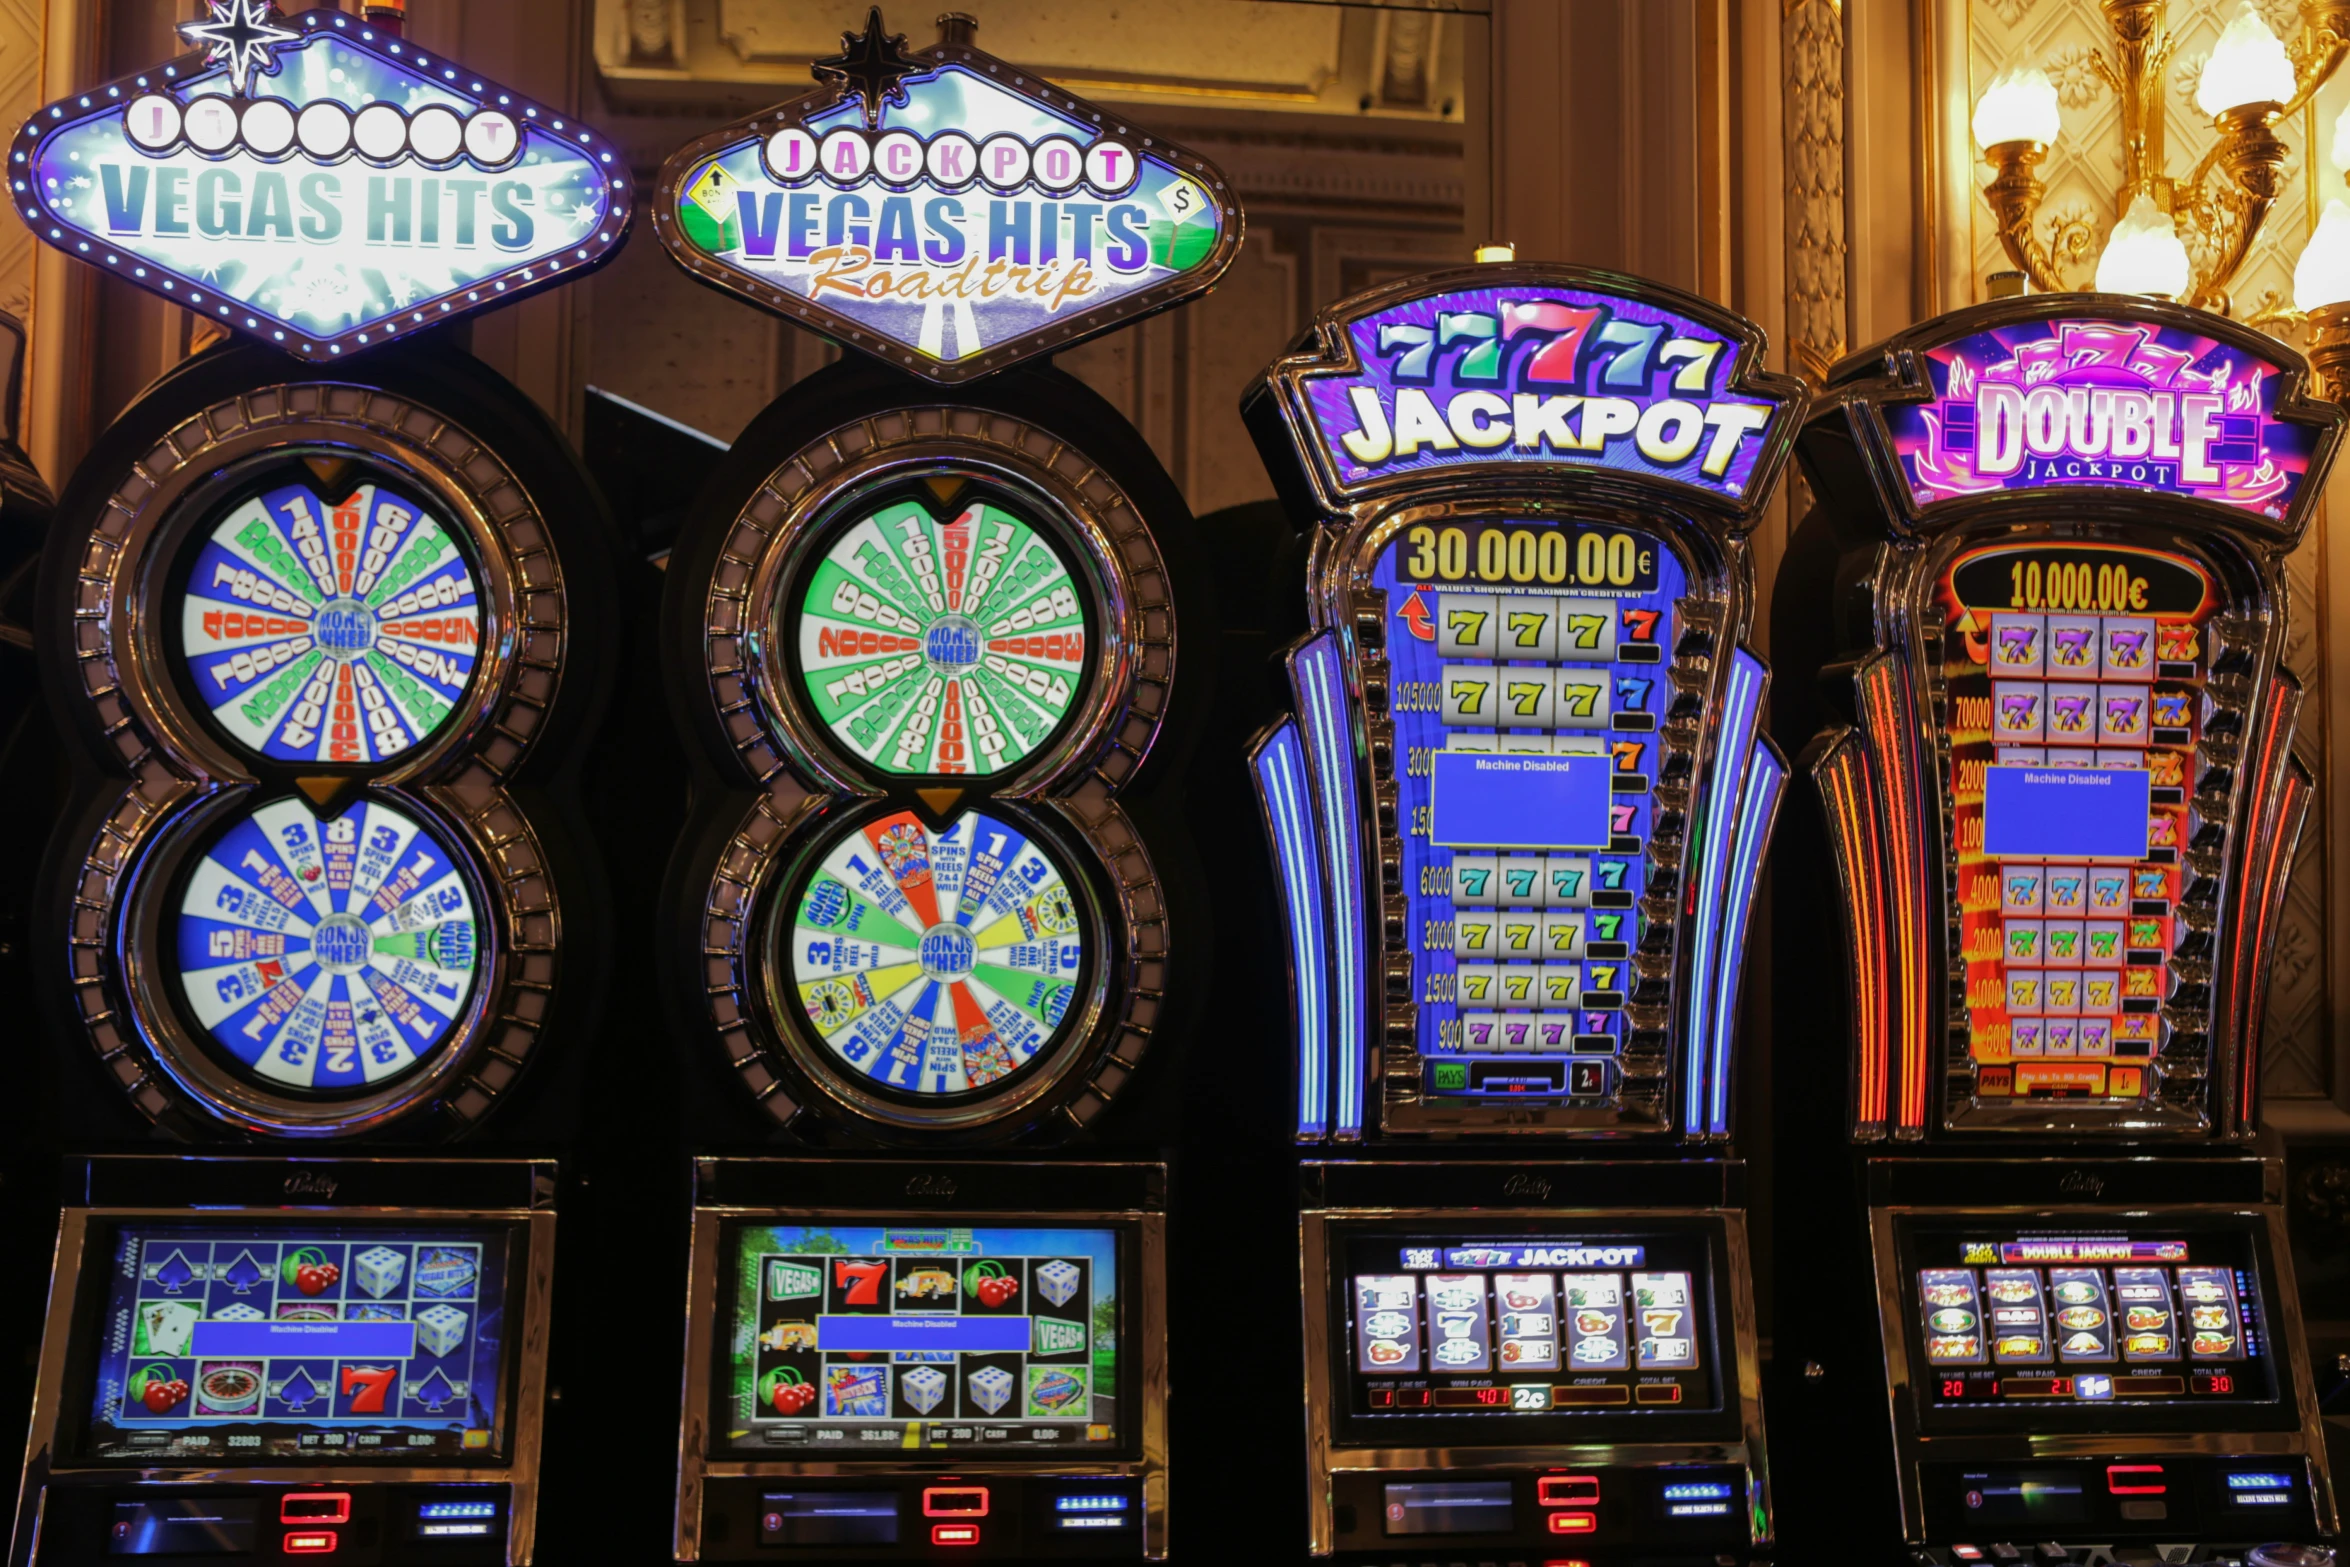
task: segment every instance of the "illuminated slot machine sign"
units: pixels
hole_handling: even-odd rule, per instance
[[[2312,781],[2289,749],[2301,689],[2279,662],[2287,606],[2281,564],[2301,536],[2339,435],[2340,411],[2302,395],[2302,364],[2269,338],[2193,311],[2101,301],[2093,313],[2046,297],[1944,316],[1846,364],[1804,439],[1824,504],[1870,518],[1887,542],[1873,584],[1880,630],[1852,673],[1849,726],[1814,748],[1847,901],[1857,1002],[1856,1117],[1863,1138],[2052,1130],[2242,1138],[2252,1131],[2267,953]]]
[[[1612,276],[1506,264],[1412,279],[1340,302],[1251,393],[1245,410],[1285,496],[1323,521],[1309,593],[1318,630],[1288,656],[1296,716],[1261,737],[1253,759],[1288,910],[1298,1046],[1299,1135],[1308,1139],[1504,1126],[1725,1137],[1730,1047],[1748,904],[1786,768],[1757,730],[1767,671],[1743,646],[1751,595],[1744,534],[1769,494],[1800,413],[1800,389],[1758,370],[1757,330],[1695,299]]]
[[[554,853],[510,790],[565,744],[594,694],[566,654],[574,617],[600,605],[597,509],[575,458],[508,383],[417,332],[585,273],[612,255],[630,222],[631,186],[610,145],[589,128],[341,11],[280,18],[259,0],[221,0],[181,32],[199,51],[42,108],[15,138],[9,180],[21,214],[40,238],[235,335],[161,379],[104,434],[68,488],[49,549],[39,636],[63,718],[105,784],[58,871],[74,914],[50,969],[72,988],[68,1012],[136,1113],[181,1135],[350,1136],[401,1124],[443,1137],[477,1125],[534,1055],[559,967]]]
[[[698,1163],[686,1387],[688,1421],[676,1552],[681,1560],[831,1560],[846,1546],[864,1555],[912,1558],[946,1545],[998,1560],[1164,1556],[1163,1169],[1157,1166],[703,1160]]]
[[[1239,244],[1240,217],[1221,175],[1198,157],[959,42],[910,51],[875,12],[814,70],[818,89],[692,141],[663,165],[654,222],[671,255],[694,276],[866,355],[790,390],[745,432],[678,549],[670,669],[720,777],[683,927],[700,933],[690,1007],[767,1117],[789,1127],[811,1112],[880,1138],[992,1137],[1083,1128],[1115,1098],[1141,1061],[1167,980],[1167,911],[1148,849],[1121,805],[1165,720],[1177,662],[1176,604],[1159,538],[1190,518],[1131,428],[1072,381],[1017,363],[1189,298],[1211,285]]]

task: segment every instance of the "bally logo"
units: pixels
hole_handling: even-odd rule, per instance
[[[1503,1191],[1506,1196],[1546,1200],[1552,1195],[1552,1183],[1547,1177],[1519,1171],[1507,1177],[1503,1183]]]
[[[957,1194],[958,1184],[954,1177],[938,1174],[917,1174],[908,1179],[905,1190],[908,1197],[950,1198]]]
[[[2060,1190],[2069,1195],[2088,1196],[2099,1196],[2104,1191],[2106,1183],[2102,1176],[2082,1170],[2072,1170],[2065,1173],[2059,1180]]]
[[[290,1196],[315,1196],[331,1198],[338,1188],[339,1181],[330,1174],[316,1171],[298,1171],[285,1176],[282,1187],[284,1194]]]

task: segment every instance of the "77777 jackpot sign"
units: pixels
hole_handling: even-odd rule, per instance
[[[1494,1127],[1726,1137],[1731,1039],[1748,906],[1786,768],[1758,730],[1766,671],[1741,645],[1750,611],[1744,536],[1785,459],[1803,398],[1796,383],[1758,371],[1759,331],[1693,298],[1626,279],[1553,267],[1491,266],[1403,281],[1342,302],[1251,391],[1245,411],[1285,494],[1324,521],[1308,591],[1318,630],[1288,655],[1297,715],[1261,736],[1253,760],[1289,910],[1298,1034],[1299,1135],[1309,1139]]]

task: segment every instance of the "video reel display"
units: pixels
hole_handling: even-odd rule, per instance
[[[83,738],[112,783],[70,874],[72,1014],[134,1107],[180,1135],[348,1136],[399,1125],[409,1135],[458,1136],[487,1114],[536,1050],[558,973],[559,898],[543,840],[508,786],[546,734],[564,688],[571,597],[548,521],[514,466],[441,407],[381,387],[287,377],[282,361],[264,361],[279,379],[188,411],[210,378],[199,361],[163,383],[117,427],[136,434],[143,415],[172,427],[136,464],[89,462],[63,513],[73,579],[45,610]]]
[[[703,519],[724,541],[671,590],[691,594],[694,699],[738,789],[726,841],[696,881],[700,1026],[714,1030],[741,1081],[783,1125],[809,1112],[865,1136],[988,1140],[1084,1125],[1114,1097],[1145,1051],[1164,980],[1166,924],[1157,872],[1114,796],[1142,760],[1164,716],[1176,651],[1166,569],[1138,507],[1117,479],[1038,426],[955,406],[887,410],[800,445],[728,516]]]

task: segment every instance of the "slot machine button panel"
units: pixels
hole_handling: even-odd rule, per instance
[[[922,1494],[923,1516],[937,1518],[978,1518],[987,1516],[990,1509],[990,1491],[984,1486],[927,1487]]]
[[[2109,1493],[2118,1497],[2139,1497],[2164,1495],[2168,1490],[2163,1464],[2110,1464],[2105,1468]]]
[[[349,1522],[351,1517],[351,1496],[348,1491],[338,1492],[292,1492],[280,1497],[279,1522],[291,1525],[339,1525]]]
[[[1597,1532],[1598,1520],[1596,1513],[1580,1511],[1553,1512],[1547,1516],[1547,1530],[1553,1534],[1591,1534]]]
[[[931,1543],[936,1546],[973,1547],[981,1544],[981,1531],[979,1525],[963,1523],[938,1523],[931,1528]]]
[[[290,1532],[283,1537],[282,1548],[286,1555],[305,1555],[332,1554],[338,1552],[340,1540],[339,1532],[330,1529]]]

